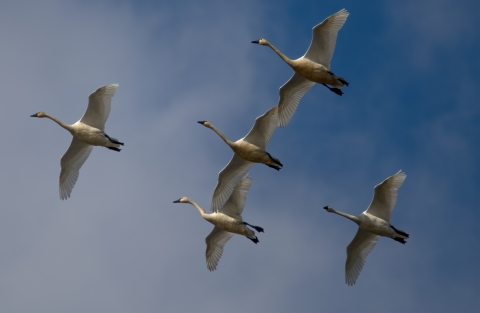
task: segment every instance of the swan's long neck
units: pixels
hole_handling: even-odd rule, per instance
[[[267,46],[268,46],[280,56],[288,65],[293,66],[293,60],[292,60],[286,56],[274,46],[271,43],[267,42]]]
[[[349,219],[358,224],[360,220],[357,216],[355,216],[342,212],[332,209],[332,212],[330,213],[334,213]]]
[[[45,114],[45,118],[46,117],[52,120],[58,124],[62,127],[68,130],[69,131],[71,131],[72,127],[71,125],[64,123],[56,118],[47,114]]]
[[[231,147],[232,147],[234,143],[227,138],[219,131],[212,125],[209,127],[215,132],[223,139],[225,143],[229,145]]]
[[[201,217],[205,217],[205,215],[208,215],[203,208],[202,208],[195,202],[189,199],[188,198],[188,203],[192,204],[200,213],[203,216]]]

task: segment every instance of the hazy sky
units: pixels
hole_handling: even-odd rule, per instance
[[[480,308],[479,179],[480,139],[480,47],[479,2],[474,0],[372,1],[367,5],[357,1],[201,1],[82,1],[49,0],[41,1],[0,1],[0,98],[4,112],[0,116],[2,155],[0,166],[2,197],[0,215],[0,312],[433,312],[478,312]],[[344,7],[351,13],[340,33],[330,69],[350,82],[342,98],[317,85],[303,98],[287,129],[277,129],[267,149],[285,165],[279,172],[260,164],[250,170],[253,183],[248,195],[243,219],[264,228],[257,245],[237,235],[228,242],[216,272],[206,270],[204,238],[214,227],[202,219],[192,206],[171,203],[185,195],[208,210],[219,171],[227,164],[233,152],[211,131],[195,122],[208,119],[231,139],[241,138],[248,132],[256,118],[278,103],[278,88],[290,78],[292,71],[271,49],[249,43],[263,36],[292,59],[302,56],[310,44],[312,27]],[[119,83],[106,126],[107,133],[126,144],[120,153],[96,146],[84,165],[70,199],[61,202],[58,191],[59,161],[71,142],[71,135],[50,120],[29,118],[31,114],[42,110],[70,124],[79,120],[86,108],[88,95],[101,85]],[[358,226],[321,208],[326,205],[357,215],[369,206],[374,186],[400,169],[407,173],[391,223],[411,235],[406,246],[384,237],[371,252],[355,287],[346,286],[344,274],[346,249]]]

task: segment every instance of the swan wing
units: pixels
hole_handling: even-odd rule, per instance
[[[359,228],[355,236],[352,241],[347,248],[346,273],[346,282],[349,286],[354,285],[365,263],[367,257],[370,252],[376,244],[379,238],[379,236],[372,233]]]
[[[338,31],[342,28],[349,14],[344,8],[338,12],[330,16],[312,29],[312,40],[309,48],[304,56],[306,58],[310,60],[323,65],[328,68],[330,68],[330,64],[335,48]]]
[[[279,90],[278,115],[279,115],[278,122],[279,127],[286,127],[296,110],[300,100],[308,91],[315,83],[304,78],[296,73],[284,84]]]
[[[223,207],[220,212],[237,219],[241,221],[242,219],[241,215],[243,211],[246,201],[246,197],[247,193],[250,188],[252,183],[252,179],[248,176],[244,176],[236,186],[233,191],[231,195]]]
[[[215,226],[211,233],[205,239],[207,247],[206,248],[206,260],[207,268],[211,271],[215,270],[221,257],[223,253],[223,247],[234,234],[226,231],[216,226]]]
[[[118,87],[118,84],[112,84],[98,88],[96,91],[89,95],[89,101],[87,109],[80,121],[88,125],[99,129],[103,131],[105,126],[106,121],[109,115],[111,107],[111,100],[115,93]]]
[[[59,181],[60,197],[63,201],[70,197],[71,192],[78,178],[80,169],[88,157],[92,150],[93,146],[81,141],[74,136],[69,147],[61,159],[61,169]]]
[[[211,211],[213,212],[217,212],[223,207],[225,203],[231,195],[234,189],[242,178],[246,176],[247,173],[254,163],[245,160],[235,154],[230,161],[219,173],[218,177],[218,181],[212,198]]]
[[[398,194],[398,190],[401,186],[406,178],[406,174],[400,170],[395,174],[389,177],[379,184],[374,188],[374,196],[372,201],[369,207],[365,212],[381,218],[389,223],[391,214],[396,203]]]
[[[254,125],[250,131],[243,139],[243,140],[253,144],[263,149],[265,149],[269,141],[275,130],[278,123],[278,111],[277,106],[274,106],[261,116],[257,117],[255,121]]]

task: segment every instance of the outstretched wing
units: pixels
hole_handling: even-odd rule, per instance
[[[256,118],[254,125],[250,131],[243,139],[244,140],[257,146],[264,150],[274,132],[278,122],[278,110],[277,105],[269,110],[263,115]]]
[[[214,212],[218,212],[223,206],[227,200],[231,195],[235,187],[238,183],[247,173],[254,163],[245,160],[235,154],[234,154],[232,158],[225,168],[220,171],[218,177],[218,181],[212,198],[211,211]]]
[[[279,92],[280,96],[278,104],[278,125],[281,127],[286,127],[296,110],[300,100],[308,91],[315,83],[304,78],[296,73],[284,84],[284,85],[280,87]]]
[[[365,263],[367,257],[370,252],[376,244],[379,238],[379,236],[359,228],[354,238],[347,248],[346,273],[346,283],[350,286],[355,284],[358,277]]]
[[[389,223],[391,214],[396,203],[398,194],[398,190],[401,186],[406,178],[406,174],[400,170],[400,171],[384,180],[383,182],[374,187],[374,196],[372,201],[369,207],[365,212],[381,218]]]
[[[60,199],[65,200],[70,197],[71,192],[78,178],[80,169],[88,157],[92,150],[93,146],[83,142],[79,140],[74,136],[69,147],[61,159],[61,169],[59,181]]]
[[[349,14],[344,8],[338,12],[328,17],[322,22],[314,27],[312,31],[312,40],[309,48],[304,56],[306,58],[310,60],[323,65],[328,68],[330,68],[330,64],[335,48],[338,32],[344,24]]]
[[[214,271],[223,253],[223,247],[233,235],[233,233],[228,232],[216,226],[215,226],[211,233],[207,236],[205,240],[207,245],[206,252],[206,259],[207,267],[210,271]]]
[[[244,176],[236,186],[233,191],[230,197],[226,202],[220,212],[232,217],[236,218],[238,220],[242,220],[241,214],[242,214],[246,201],[246,197],[247,193],[250,188],[252,183],[252,179],[248,176]]]
[[[111,100],[115,93],[118,87],[118,84],[112,84],[98,88],[96,91],[89,95],[89,101],[87,109],[80,121],[85,124],[99,129],[103,131],[105,126],[106,121],[109,115],[111,107]]]

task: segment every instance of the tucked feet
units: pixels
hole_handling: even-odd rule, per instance
[[[403,244],[404,244],[406,243],[405,239],[401,238],[393,237],[391,237],[392,239]]]
[[[267,166],[275,169],[278,171],[282,168],[281,167],[276,165],[272,165],[266,164]]]
[[[252,225],[246,222],[242,222],[245,223],[243,224],[249,226],[253,228],[258,232],[264,232],[264,229],[261,227]]]
[[[256,244],[260,241],[258,239],[255,235],[255,238],[246,237],[255,243]]]
[[[273,168],[277,170],[280,170],[283,166],[279,159],[272,157],[268,152],[266,153],[270,159],[274,164],[265,164],[268,166]]]
[[[395,228],[394,226],[390,225],[390,226],[395,232],[408,238],[409,238],[409,234],[408,234],[405,232],[401,230]]]
[[[331,91],[337,94],[338,95],[342,96],[343,94],[343,93],[340,89],[336,88],[329,87],[329,86],[325,84],[321,84],[323,85],[329,89]]]
[[[121,149],[114,147],[105,147],[111,150],[113,150],[119,152],[121,151]]]
[[[109,139],[109,141],[115,144],[118,144],[123,146],[125,144],[123,143],[118,141],[117,139],[110,137],[106,134],[104,134],[107,139]]]
[[[337,75],[337,79],[343,84],[347,86],[349,86],[349,83],[346,81],[341,77],[338,77]]]

